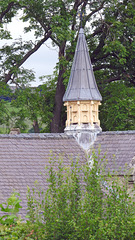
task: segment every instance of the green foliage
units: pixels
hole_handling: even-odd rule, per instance
[[[55,80],[48,76],[48,81],[40,86],[35,88],[31,88],[27,87],[23,89],[17,89],[15,93],[15,99],[11,102],[11,106],[19,110],[17,111],[13,111],[12,114],[14,117],[14,127],[19,127],[23,131],[27,128],[26,121],[26,119],[29,119],[32,123],[33,125],[33,122],[37,122],[41,131],[48,132],[50,129],[50,121],[51,121],[54,104],[55,89],[56,83],[55,85]],[[43,76],[42,79],[43,81]]]
[[[35,239],[53,239],[57,240],[61,239],[65,240],[70,239],[76,240],[91,239],[103,240],[114,239],[125,240],[129,239],[132,240],[135,236],[135,227],[134,229],[135,220],[134,216],[135,212],[135,203],[131,199],[128,192],[128,185],[127,178],[120,180],[120,179],[110,175],[109,173],[105,175],[105,170],[103,161],[94,154],[84,166],[80,166],[79,159],[74,158],[68,161],[71,163],[65,167],[63,163],[63,156],[58,159],[52,155],[50,159],[50,167],[46,168],[46,173],[48,177],[48,189],[46,192],[38,185],[32,190],[28,189],[28,214],[26,223],[16,222],[13,226],[8,226],[11,222],[5,222],[6,225],[0,228],[2,239],[28,239],[26,240]],[[8,206],[13,205],[14,211],[10,212],[17,212],[20,206],[18,200],[14,196],[8,199]],[[9,208],[3,208],[4,211]]]
[[[124,82],[114,82],[112,83],[107,85],[104,89],[102,93],[103,99],[103,103],[101,107],[100,113],[101,125],[104,131],[109,130],[109,131],[126,130],[134,130],[135,128],[135,88],[133,87],[127,87]]]
[[[19,219],[17,215],[19,213],[19,209],[21,208],[20,202],[22,201],[17,197],[21,196],[17,193],[15,192],[6,200],[8,201],[2,204],[0,204],[1,211],[6,214],[1,217],[0,218],[0,223],[4,225],[10,225],[15,224],[18,219]]]
[[[12,77],[13,81],[12,81],[14,84],[14,79],[16,79],[15,81],[16,85],[21,86],[19,87],[26,86],[29,82],[34,81],[34,72],[31,70],[25,69],[22,67],[18,68],[21,63],[23,56],[27,54],[27,52],[31,50],[32,46],[32,42],[23,42],[21,38],[20,38],[14,42],[10,45],[6,44],[0,49],[0,57],[1,61],[0,66],[1,70],[0,75],[0,80],[3,81],[4,81],[5,77],[5,72],[8,72],[10,68],[10,73],[12,73]],[[4,69],[3,67],[4,65]]]
[[[98,86],[103,95],[103,99],[107,101],[107,106],[110,99],[109,91],[112,91],[112,82],[117,81],[124,81],[128,92],[130,87],[135,87],[135,28],[135,5],[134,0],[127,1],[123,0],[116,0],[114,1],[108,0],[97,2],[93,0],[89,1],[81,0],[83,1],[63,0],[56,1],[45,0],[34,1],[18,0],[14,1],[6,0],[1,0],[0,5],[0,39],[11,39],[10,33],[6,29],[5,24],[11,23],[13,19],[21,10],[20,21],[27,22],[27,27],[24,28],[25,33],[33,31],[35,38],[32,43],[31,40],[27,42],[19,38],[13,40],[11,46],[7,41],[5,45],[0,48],[0,81],[11,82],[22,88],[29,84],[34,78],[34,73],[30,70],[24,69],[21,65],[35,52],[39,49],[42,44],[50,38],[52,44],[58,47],[58,51],[59,61],[57,65],[57,73],[55,74],[56,86],[57,91],[54,92],[60,97],[52,97],[52,92],[50,91],[49,99],[53,99],[53,108],[51,100],[49,115],[46,105],[43,115],[43,120],[40,116],[39,111],[35,110],[35,116],[31,117],[32,111],[29,111],[29,119],[36,119],[39,123],[40,127],[46,131],[50,131],[50,122],[54,111],[56,118],[60,119],[62,108],[63,82],[66,87],[69,78],[71,65],[73,59],[80,22],[78,15],[82,8],[85,13],[83,18],[82,25],[84,27],[93,66]],[[134,124],[132,118],[132,114],[128,113],[128,117],[125,116],[125,108],[121,106],[120,114],[114,118],[117,119],[111,128],[111,122],[113,122],[112,113],[110,113],[109,119],[104,118],[105,106],[103,102],[103,112],[101,115],[101,122],[104,130],[116,129],[119,130],[133,129]],[[22,129],[25,131],[27,127],[23,123],[25,119],[24,107],[27,106],[26,101],[22,100],[25,106],[21,106],[23,114],[20,112],[17,122],[23,125]],[[129,124],[122,123],[122,119],[129,118]],[[6,116],[3,121],[8,123],[9,120]],[[43,123],[47,124],[47,128],[42,127]],[[58,104],[60,111],[55,111]],[[53,123],[60,126],[64,118],[58,124]],[[37,98],[33,96],[33,103]],[[34,103],[33,108],[37,108]],[[105,99],[104,97],[106,91]],[[128,103],[128,98],[126,98]]]
[[[4,124],[5,122],[7,127],[10,125],[11,115],[10,117],[9,104],[10,104],[6,99],[6,98],[11,99],[12,99],[12,93],[10,89],[6,84],[2,83],[0,83],[0,125]]]
[[[54,79],[50,76],[42,77],[41,80],[47,79],[47,81],[43,84],[36,88],[24,87],[26,88],[17,88],[14,93],[11,91],[7,84],[1,83],[0,94],[2,100],[0,100],[0,122],[1,128],[6,129],[8,129],[8,133],[11,128],[16,127],[20,128],[21,132],[26,132],[30,131],[31,128],[34,133],[33,124],[35,122],[37,122],[39,126],[39,131],[42,132],[49,132],[50,130],[50,124],[52,116],[52,114],[54,106],[54,99],[56,88],[56,81],[54,77]],[[5,131],[3,129],[2,133]]]
[[[103,160],[100,160],[94,153],[92,158],[90,158],[90,162],[84,166],[79,166],[79,160],[72,158],[70,166],[64,167],[62,159],[59,160],[59,165],[54,158],[50,159],[49,177],[48,179],[49,187],[46,193],[39,190],[29,193],[29,202],[30,220],[33,224],[33,220],[34,220],[37,232],[41,234],[38,238],[45,239],[134,239],[134,214],[135,208],[134,204],[131,200],[127,191],[127,180],[125,179],[123,183],[120,183],[118,179],[116,179],[109,174],[107,181],[103,173],[104,171]],[[37,199],[37,192],[39,197]]]

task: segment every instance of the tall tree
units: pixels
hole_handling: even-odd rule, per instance
[[[27,88],[21,89],[17,89],[14,95],[16,95],[14,99],[11,103],[11,105],[14,110],[13,112],[12,110],[12,117],[14,120],[14,127],[19,127],[22,131],[27,130],[25,129],[29,127],[27,125],[26,127],[26,119],[29,120],[30,124],[28,125],[32,124],[30,127],[35,133],[42,131],[46,132],[50,132],[50,124],[53,113],[54,100],[55,92],[56,87],[55,86],[56,84],[54,80],[52,81],[50,77],[46,83],[34,88],[25,87]]]
[[[61,119],[61,113],[63,104],[62,100],[65,90],[65,84],[69,76],[69,71],[74,53],[78,30],[80,25],[80,20],[77,13],[82,10],[86,13],[83,19],[82,26],[85,27],[88,44],[90,48],[91,57],[98,85],[101,91],[103,91],[105,84],[115,81],[124,80],[126,85],[135,85],[134,65],[135,59],[135,41],[134,37],[135,29],[135,25],[134,21],[135,17],[135,4],[133,0],[128,1],[126,0],[117,1],[111,0],[103,0],[99,1],[91,0],[61,0],[55,1],[43,0],[33,1],[19,0],[13,1],[8,0],[0,2],[0,26],[2,31],[1,38],[5,38],[10,37],[10,34],[4,30],[4,23],[9,23],[19,10],[23,11],[22,21],[26,22],[27,21],[29,25],[25,29],[26,33],[33,30],[35,35],[35,42],[24,42],[20,41],[16,42],[10,46],[4,46],[1,50],[0,58],[1,62],[0,69],[1,67],[0,80],[6,83],[13,82],[20,85],[22,81],[21,76],[25,75],[25,79],[23,85],[27,82],[29,78],[32,79],[33,75],[22,68],[23,63],[43,45],[46,40],[50,38],[54,44],[58,46],[59,50],[59,61],[57,71],[57,82],[54,108],[53,112],[54,114],[51,125],[51,132],[57,132],[62,131],[63,127]]]

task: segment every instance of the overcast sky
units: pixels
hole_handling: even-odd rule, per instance
[[[40,84],[42,84],[41,83],[38,78],[41,76],[46,75],[51,75],[56,64],[58,57],[58,50],[56,47],[52,47],[51,41],[49,39],[45,44],[41,46],[39,50],[30,57],[23,65],[25,68],[34,70],[36,77],[36,82],[32,82],[32,86],[36,86]],[[26,40],[33,40],[34,36],[32,33],[26,34],[25,35],[23,29],[25,24],[18,20],[18,17],[17,17],[13,19],[13,22],[7,25],[6,28],[11,31],[13,39],[18,38],[21,36]],[[11,40],[7,40],[6,42],[4,41],[1,42],[2,44],[7,42]]]

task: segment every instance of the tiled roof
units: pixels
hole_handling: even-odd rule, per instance
[[[92,67],[91,60],[89,55],[89,51],[87,45],[86,39],[85,38],[84,31],[81,27],[79,34],[74,58],[72,67],[69,81],[67,89],[63,98],[63,101],[69,101],[88,100],[96,100],[101,101],[102,99],[101,95],[98,89]]]
[[[75,159],[79,157],[79,161],[82,166],[86,162],[86,158],[85,153],[74,138],[65,134],[43,134],[34,134],[30,133],[32,134],[2,135],[0,133],[0,203],[4,202],[10,195],[13,190],[15,190],[20,193],[21,204],[23,208],[20,212],[23,216],[27,207],[27,200],[26,198],[27,186],[29,186],[31,190],[34,185],[35,181],[38,181],[41,186],[45,189],[47,189],[47,184],[46,180],[47,176],[40,174],[45,172],[45,166],[49,166],[49,159],[51,155],[56,156],[55,163],[57,166],[57,161],[62,154],[63,158],[64,165],[68,165],[71,158]],[[109,168],[111,172],[116,171],[120,175],[124,174],[126,168],[133,167],[135,172],[135,131],[127,131],[123,132],[103,132],[98,135],[93,147],[97,150],[100,146],[100,153],[99,160],[105,155],[108,160],[107,167],[107,171]]]
[[[22,201],[21,205],[24,206],[20,213],[24,214],[24,210],[26,209],[26,199],[27,185],[31,188],[34,187],[34,182],[38,181],[41,186],[47,189],[47,184],[45,179],[47,176],[39,174],[45,172],[45,166],[49,166],[49,159],[51,155],[50,151],[52,151],[52,154],[56,156],[56,165],[59,155],[63,155],[63,159],[64,165],[68,165],[72,157],[77,158],[79,157],[80,164],[84,164],[85,160],[85,153],[78,144],[74,138],[65,134],[30,134],[6,135],[0,135],[0,203],[4,202],[10,195],[13,190],[15,190],[21,194],[20,198]]]
[[[117,131],[113,132],[103,132],[99,134],[98,135],[93,147],[97,151],[98,147],[100,150],[100,154],[99,158],[101,159],[104,155],[106,160],[107,158],[107,164],[106,169],[109,169],[112,173],[114,170],[114,173],[121,175],[129,171],[131,174],[135,174],[135,131]]]

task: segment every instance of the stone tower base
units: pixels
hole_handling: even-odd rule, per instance
[[[101,132],[102,131],[101,126],[100,128],[97,124],[93,124],[93,126],[92,127],[90,123],[88,124],[81,124],[80,126],[78,125],[71,125],[66,127],[64,131],[67,135],[73,135],[74,137],[77,141],[81,147],[87,151],[89,150],[91,146],[94,142],[96,140],[97,134]]]

